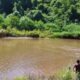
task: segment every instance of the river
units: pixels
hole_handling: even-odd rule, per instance
[[[25,39],[21,38],[3,38],[5,39],[0,39],[0,80],[1,80],[1,78],[5,76],[6,77],[12,78],[13,77],[24,75],[34,74],[35,75],[43,75],[41,74],[49,75],[53,74],[58,71],[63,69],[64,68],[68,68],[70,66],[71,68],[74,63],[75,63],[76,59],[79,59],[80,57],[80,40],[57,39],[29,39],[23,38]]]

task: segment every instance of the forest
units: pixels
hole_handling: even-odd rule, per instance
[[[43,37],[56,38],[54,37],[59,38],[68,38],[79,39],[80,37],[80,0],[0,0],[0,37],[7,36],[11,36],[15,37],[20,36],[35,37],[37,37],[35,38],[40,37],[45,38]]]

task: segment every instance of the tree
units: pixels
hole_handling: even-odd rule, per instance
[[[19,24],[19,17],[12,14],[9,15],[5,18],[4,23],[6,27],[10,26],[11,28],[16,27],[14,28],[18,28]]]
[[[22,7],[20,0],[17,4],[16,2],[14,3],[13,12],[15,14],[20,14],[21,16],[24,15],[24,11]]]

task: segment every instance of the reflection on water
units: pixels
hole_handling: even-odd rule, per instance
[[[80,45],[79,40],[69,40],[53,39],[25,39],[27,38],[23,39],[11,39],[7,38],[9,39],[0,39],[0,80],[3,80],[1,79],[4,75],[6,78],[6,76],[10,78],[11,78],[22,75],[27,75],[32,74],[37,75],[41,75],[46,74],[44,75],[49,75],[53,74],[61,69],[63,69],[63,68],[71,66],[75,61],[78,58],[80,58]]]

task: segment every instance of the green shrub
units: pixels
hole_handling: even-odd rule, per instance
[[[18,28],[19,24],[19,17],[17,16],[15,16],[11,14],[9,15],[5,18],[4,24],[7,28],[9,25],[12,29],[14,27]]]
[[[28,37],[39,38],[39,32],[37,31],[28,31],[30,32],[26,31],[26,36]]]
[[[80,32],[54,32],[51,36],[51,38],[55,38],[53,37],[60,38],[64,38],[67,39],[65,38],[70,39],[80,39]]]
[[[74,80],[75,78],[75,73],[73,71],[69,70],[62,70],[64,71],[60,71],[57,75],[58,80]]]
[[[12,16],[11,19],[10,23],[12,27],[14,27],[18,28],[19,24],[19,18],[16,16]]]
[[[44,29],[44,24],[41,20],[39,21],[35,21],[35,26],[37,30],[41,30],[42,32]]]
[[[22,16],[24,17],[21,17],[19,24],[20,25],[19,29],[24,30],[22,29],[29,30],[34,30],[35,28],[34,23],[31,19],[26,16]]]
[[[75,31],[80,32],[80,25],[75,23],[70,23],[72,24],[66,25],[63,29],[64,31],[71,32],[77,32]]]
[[[5,37],[6,35],[6,30],[2,29],[0,29],[0,37]]]
[[[43,26],[45,26],[45,30],[48,30],[52,32],[56,32],[60,31],[58,26],[56,24],[52,23],[47,23]]]
[[[3,26],[4,20],[4,18],[2,14],[0,14],[0,26]]]
[[[25,30],[23,30],[21,31],[15,28],[6,27],[8,28],[6,30],[7,36],[20,37],[26,36],[26,34]]]

